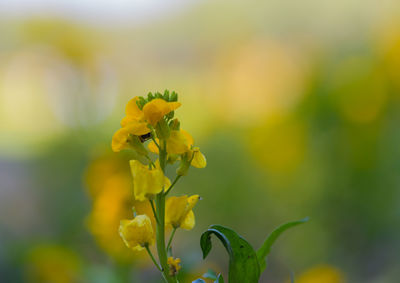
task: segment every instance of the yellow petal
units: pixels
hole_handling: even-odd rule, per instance
[[[167,199],[166,203],[166,207],[165,218],[166,225],[170,225],[176,228],[180,226],[181,222],[185,216],[187,204],[187,196],[175,197],[175,196]]]
[[[163,116],[178,108],[181,104],[178,102],[168,102],[162,99],[158,98],[157,98],[145,104],[143,108],[143,110],[144,116],[147,121],[154,126],[163,118]]]
[[[202,154],[198,148],[197,148],[193,150],[193,155],[194,153],[193,159],[191,163],[191,165],[197,168],[202,168],[206,167],[207,163],[206,161],[206,157]]]
[[[143,111],[138,107],[137,102],[139,99],[139,97],[135,97],[129,101],[126,106],[126,115],[130,117],[136,118],[136,120],[140,120],[143,119],[144,115]]]
[[[157,146],[154,142],[155,141],[150,141],[148,145],[148,149],[152,152],[158,154],[159,154],[159,150]],[[158,138],[157,140],[156,138],[157,143],[159,142]]]
[[[134,250],[143,250],[144,245],[150,245],[154,243],[154,234],[153,229],[150,218],[146,215],[137,215],[134,219],[130,220],[121,220],[119,231],[120,235],[127,246],[128,247]]]
[[[170,225],[175,228],[181,227],[188,230],[192,229],[194,225],[194,215],[192,209],[199,199],[199,195],[195,195],[190,197],[186,196],[176,197],[171,197],[167,199],[166,204],[166,212],[165,217],[166,221],[166,225]]]
[[[126,117],[124,117],[121,121],[121,126],[124,127],[129,123],[135,121],[142,121],[144,117],[144,114],[142,110],[140,110],[136,103],[139,99],[139,97],[135,97],[129,101],[126,106]]]
[[[141,136],[139,135],[144,135],[150,132],[150,129],[148,128],[146,123],[134,121],[130,123],[124,127],[118,130],[114,135],[112,139],[112,149],[114,152],[118,152],[122,150],[123,149],[129,148],[129,134]]]
[[[193,209],[193,208],[197,203],[200,198],[200,196],[198,195],[192,195],[194,196],[190,196],[187,201],[188,202],[188,206],[187,209],[189,210]]]
[[[120,123],[121,127],[124,127],[128,125],[129,123],[137,121],[134,117],[128,116],[127,116],[123,118]]]
[[[172,257],[168,257],[167,262],[169,266],[170,270],[169,271],[170,276],[176,276],[176,275],[181,268],[180,263],[181,262],[180,258],[173,259],[175,258]]]
[[[115,132],[114,136],[113,134],[112,143],[112,149],[114,152],[118,152],[124,149],[129,147],[128,139],[129,137],[129,132],[126,131],[126,129],[122,128]]]
[[[187,141],[188,147],[191,148],[194,144],[194,140],[192,136],[186,131],[182,129],[181,130],[182,134],[184,135]]]
[[[130,162],[132,177],[133,175],[134,196],[136,200],[143,201],[147,200],[151,198],[155,195],[161,192],[166,182],[165,177],[161,169],[158,167],[150,169],[137,160],[131,160]]]
[[[143,122],[133,121],[124,127],[130,134],[139,136],[147,134],[151,131],[150,130],[147,126],[147,123]]]
[[[168,154],[182,154],[186,152],[190,149],[189,144],[189,142],[186,136],[183,131],[183,130],[179,131],[171,131],[170,136],[166,142],[167,146],[167,150]]]
[[[191,230],[195,225],[195,218],[194,214],[192,210],[191,209],[183,220],[180,227],[183,229],[187,230]]]

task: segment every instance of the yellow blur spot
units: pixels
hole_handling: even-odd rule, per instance
[[[291,172],[297,168],[301,163],[303,161],[306,150],[306,134],[304,125],[299,121],[293,118],[285,117],[271,117],[262,125],[253,129],[249,136],[248,146],[254,157],[262,166],[273,173],[286,173]]]
[[[78,255],[72,251],[64,247],[55,245],[44,245],[36,247],[29,252],[27,258],[26,270],[27,282],[41,282],[64,283],[70,283],[82,281],[81,274],[81,264]]]
[[[298,283],[344,283],[345,281],[344,276],[340,270],[332,266],[328,265],[318,265],[308,270],[302,274],[297,278],[295,282]]]

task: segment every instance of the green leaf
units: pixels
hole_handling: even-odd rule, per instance
[[[250,244],[231,229],[218,225],[212,225],[209,229],[202,234],[200,241],[201,248],[203,253],[203,259],[205,259],[211,250],[212,246],[211,239],[211,234],[215,234],[223,244],[229,255],[229,283],[257,283],[260,276],[260,271],[256,253]]]
[[[307,216],[306,218],[296,221],[289,222],[282,225],[275,229],[266,239],[261,247],[257,252],[257,255],[258,261],[260,265],[260,270],[262,273],[266,267],[266,258],[270,252],[271,251],[271,247],[275,242],[280,235],[285,231],[290,228],[304,223],[308,221],[309,219]]]
[[[210,269],[206,272],[208,273],[203,274],[202,278],[203,277],[208,279],[217,280],[217,278],[218,278],[216,273],[212,270]]]
[[[224,280],[222,274],[219,274],[217,278],[214,282],[215,283],[224,283]]]

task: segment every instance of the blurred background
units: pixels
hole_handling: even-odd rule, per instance
[[[116,282],[160,282],[159,274],[144,255],[131,253],[123,244],[117,233],[119,220],[131,216],[132,194],[127,155],[111,153],[110,140],[123,115],[126,102],[132,97],[153,91],[176,90],[183,105],[176,113],[185,129],[192,133],[208,160],[208,167],[202,170],[193,168],[175,189],[175,194],[198,193],[204,198],[195,208],[197,224],[192,231],[178,231],[174,249],[183,262],[181,282],[189,282],[211,268],[227,275],[228,256],[217,240],[207,261],[202,261],[199,243],[200,234],[211,224],[221,224],[233,228],[257,248],[271,229],[284,222],[310,216],[310,222],[287,232],[274,246],[261,282],[287,282],[292,271],[299,283],[369,282],[374,283],[398,282],[400,275],[400,7],[398,0],[278,1],[163,0],[102,1],[0,0],[0,282]]]

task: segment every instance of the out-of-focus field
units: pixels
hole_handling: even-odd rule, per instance
[[[174,194],[197,193],[204,199],[195,207],[196,227],[190,231],[177,231],[175,251],[183,261],[182,282],[187,282],[211,268],[226,273],[228,261],[225,251],[217,242],[207,261],[202,261],[199,243],[200,234],[212,223],[232,227],[257,247],[274,227],[283,222],[310,216],[311,222],[286,233],[273,248],[262,282],[288,282],[291,271],[300,283],[340,283],[344,282],[395,283],[400,277],[400,6],[397,1],[190,1],[184,4],[176,0],[167,5],[154,0],[125,6],[122,2],[108,14],[106,1],[84,5],[64,14],[60,8],[57,13],[39,1],[33,12],[29,14],[31,4],[20,13],[8,12],[6,2],[0,5],[0,282],[159,282],[159,275],[144,255],[131,253],[124,245],[117,232],[120,219],[131,216],[131,179],[126,155],[111,153],[110,140],[123,115],[126,102],[134,96],[153,91],[176,90],[183,105],[176,113],[185,129],[191,132],[207,158],[208,166],[202,170],[193,168],[176,188]]]

